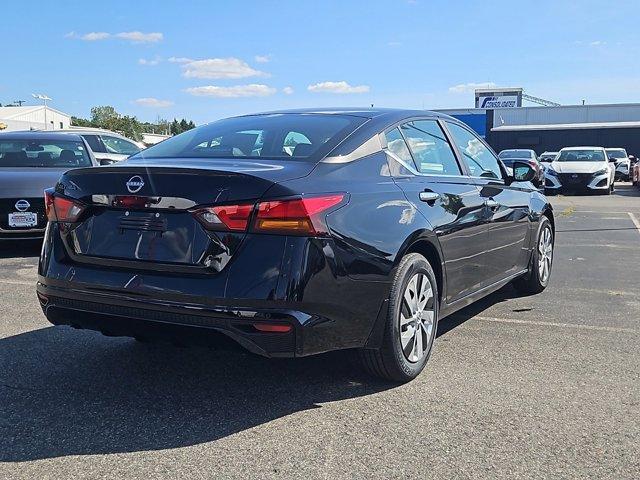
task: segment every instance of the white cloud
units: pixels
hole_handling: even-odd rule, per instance
[[[285,94],[289,95],[294,93],[294,89],[290,86],[287,86],[282,89],[282,90]]]
[[[78,39],[86,41],[94,41],[105,40],[113,37],[130,41],[134,43],[154,43],[163,40],[163,34],[158,32],[148,33],[144,33],[139,31],[123,32],[113,34],[106,32],[91,32],[84,34],[78,34],[73,31],[66,34],[65,37],[68,38]]]
[[[160,57],[157,56],[152,59],[147,59],[141,58],[137,61],[140,65],[149,66],[155,66],[159,64],[162,60]]]
[[[319,93],[334,93],[338,94],[361,93],[366,93],[370,91],[370,87],[367,85],[352,86],[345,81],[340,81],[336,82],[330,81],[313,84],[307,87],[308,91]]]
[[[193,59],[186,57],[177,57],[171,56],[173,57],[168,58],[168,62],[173,63],[189,63],[194,61]]]
[[[139,106],[148,107],[162,108],[171,106],[175,103],[168,100],[161,100],[151,97],[145,97],[143,98],[139,98],[133,101],[133,103]]]
[[[402,42],[396,41],[391,41],[387,43],[388,46],[395,47],[402,46]]]
[[[183,63],[182,68],[184,69],[183,76],[190,78],[217,79],[236,79],[254,76],[266,76],[265,73],[254,69],[245,62],[237,58],[215,58],[199,60],[195,60]]]
[[[133,31],[129,32],[121,32],[114,35],[115,37],[133,42],[134,43],[155,43],[163,40],[163,34],[159,32],[144,33],[139,31]]]
[[[269,54],[267,55],[256,55],[254,58],[254,60],[258,63],[267,63],[271,60],[272,56],[273,55]]]
[[[78,39],[86,41],[94,41],[103,40],[111,37],[111,34],[104,32],[90,32],[86,34],[79,34],[74,31],[71,31],[65,35],[65,38]]]
[[[589,43],[590,46],[602,46],[606,45],[606,43],[605,41],[597,40]]]
[[[492,88],[496,87],[496,84],[492,82],[476,83],[471,82],[464,84],[460,84],[450,87],[449,88],[449,92],[454,93],[474,93],[475,89],[480,88]]]
[[[227,87],[213,86],[214,85],[187,88],[185,91],[190,94],[196,96],[208,96],[222,98],[255,97],[261,97],[273,95],[276,91],[276,89],[262,84],[249,84],[247,85],[240,85]]]

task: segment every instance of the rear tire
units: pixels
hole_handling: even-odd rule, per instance
[[[436,335],[439,306],[437,284],[433,270],[429,262],[421,254],[411,253],[402,258],[395,274],[389,297],[389,305],[381,348],[376,350],[370,349],[360,349],[359,354],[362,366],[372,375],[396,382],[407,382],[417,377],[424,368],[430,356]]]
[[[547,287],[550,278],[553,258],[554,234],[550,221],[546,216],[542,216],[539,225],[536,240],[528,273],[524,276],[514,280],[513,285],[520,293],[528,295],[540,293]]]

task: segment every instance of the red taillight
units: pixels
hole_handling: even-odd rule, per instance
[[[280,324],[258,323],[254,323],[253,325],[255,329],[261,332],[270,333],[286,333],[292,330],[292,325]]]
[[[254,223],[253,228],[256,232],[306,235],[319,235],[327,233],[328,229],[324,221],[324,212],[344,201],[344,194],[329,195],[308,197],[297,199],[265,201],[258,204],[256,217]]]
[[[45,190],[45,209],[48,220],[54,222],[59,222],[72,223],[77,221],[85,209],[84,205],[71,199],[55,196],[51,190]]]
[[[208,207],[194,212],[195,215],[206,228],[213,230],[246,231],[250,216],[253,209],[253,204],[239,204],[237,205],[231,205]]]

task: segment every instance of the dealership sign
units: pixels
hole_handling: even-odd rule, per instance
[[[517,95],[499,96],[491,95],[493,96],[478,96],[476,99],[476,104],[477,108],[495,109],[496,108],[513,108],[519,106],[519,99]]]

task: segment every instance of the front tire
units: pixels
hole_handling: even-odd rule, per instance
[[[520,293],[528,295],[540,293],[547,287],[550,278],[553,258],[554,238],[554,234],[553,229],[549,220],[546,216],[542,216],[539,224],[535,247],[532,256],[529,272],[524,276],[518,279],[513,282],[514,286]]]
[[[389,298],[389,305],[381,348],[376,350],[368,349],[360,349],[360,357],[363,367],[372,375],[397,382],[407,382],[417,377],[424,368],[430,356],[436,333],[439,306],[437,284],[432,266],[421,254],[411,253],[402,258],[394,277]]]

